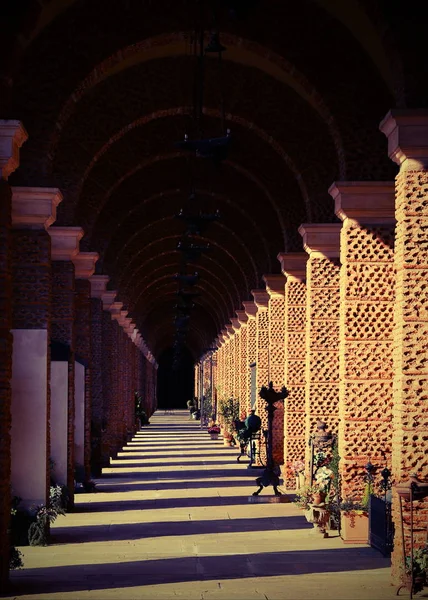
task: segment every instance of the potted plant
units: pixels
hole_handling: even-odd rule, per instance
[[[404,585],[414,593],[421,591],[427,584],[428,562],[428,544],[423,547],[413,551],[413,565],[411,556],[406,556],[405,567],[405,572],[403,580]]]
[[[354,498],[346,499],[339,505],[341,513],[341,537],[345,543],[357,543],[367,544],[369,539],[369,509],[370,497],[374,490],[374,479],[373,474],[374,468],[370,461],[365,467],[366,472],[364,489],[361,501],[355,501]]]
[[[218,439],[220,432],[220,428],[218,425],[214,424],[212,426],[208,427],[208,429],[207,430],[211,438],[211,439],[216,440]]]
[[[233,422],[239,418],[239,400],[231,398],[220,400],[218,412],[223,428],[223,436],[229,440],[233,438]]]
[[[356,501],[352,498],[349,498],[340,503],[339,506],[341,517],[340,521],[341,525],[341,529],[340,533],[344,543],[368,544],[369,530],[368,505],[362,502]]]

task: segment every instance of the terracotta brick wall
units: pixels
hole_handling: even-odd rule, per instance
[[[52,303],[51,336],[52,341],[60,342],[70,349],[68,364],[68,404],[67,447],[67,479],[66,483],[70,496],[70,508],[74,503],[74,428],[75,398],[74,393],[75,381],[74,377],[75,371],[75,291],[74,266],[71,261],[52,261]],[[55,427],[52,422],[51,427]]]

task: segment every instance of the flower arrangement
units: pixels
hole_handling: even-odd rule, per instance
[[[333,471],[326,466],[322,466],[317,469],[315,476],[315,480],[317,485],[320,489],[321,492],[329,492],[330,488],[333,477]]]
[[[301,460],[296,460],[291,463],[291,469],[296,477],[301,473],[303,473],[305,469],[305,465],[303,461]]]
[[[207,429],[208,433],[211,434],[219,434],[220,432],[220,427],[217,425],[215,424],[213,425]]]

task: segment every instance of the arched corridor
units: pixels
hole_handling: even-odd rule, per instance
[[[334,597],[346,600],[381,600],[393,598],[395,591],[389,580],[389,561],[372,548],[342,544],[340,538],[323,539],[304,518],[302,512],[284,496],[276,499],[270,495],[251,496],[257,471],[246,469],[246,463],[236,463],[236,449],[224,447],[221,441],[212,441],[199,424],[189,420],[187,412],[179,411],[169,414],[159,411],[151,418],[151,425],[138,432],[97,481],[97,493],[76,495],[76,511],[59,518],[52,529],[52,544],[48,547],[29,547],[24,549],[26,570],[13,572],[13,594],[7,597],[24,600],[129,598],[170,599],[180,597],[187,600],[215,598],[229,600],[292,598],[310,600]]]
[[[0,2],[0,592],[9,592],[9,584],[37,576],[29,556],[56,556],[50,549],[27,548],[22,572],[19,552],[29,544],[48,544],[58,535],[75,535],[74,545],[85,528],[66,525],[103,517],[103,488],[116,520],[130,518],[133,499],[123,485],[158,485],[144,455],[140,471],[116,481],[122,490],[114,501],[112,463],[124,475],[133,437],[143,438],[144,453],[155,456],[156,441],[172,422],[163,450],[170,452],[175,419],[163,409],[183,410],[183,428],[203,438],[209,426],[220,427],[225,442],[233,436],[257,436],[255,465],[266,464],[265,478],[275,493],[279,479],[288,494],[301,490],[306,508],[344,524],[360,522],[360,556],[374,556],[368,542],[390,556],[389,580],[395,585],[428,581],[428,433],[428,38],[420,4],[375,0],[4,0]],[[192,487],[165,488],[154,509],[163,514],[201,509],[190,493],[211,493],[209,510],[222,512],[223,498],[234,497],[240,510],[260,515],[257,541],[275,544],[267,522],[277,510],[288,523],[299,516],[289,503],[250,503],[230,485]],[[319,558],[351,553],[345,539],[330,538],[316,553]],[[210,569],[213,564],[188,554],[183,569]],[[288,548],[272,548],[268,565],[286,560]],[[176,469],[188,452],[185,444],[166,470]],[[186,464],[195,478],[203,449]],[[244,481],[248,474],[232,461],[225,471],[236,469]],[[154,547],[168,536],[152,535]],[[99,493],[84,497],[95,482]],[[242,569],[252,568],[239,553]],[[186,416],[192,413],[202,432]],[[230,450],[218,449],[223,461]]]

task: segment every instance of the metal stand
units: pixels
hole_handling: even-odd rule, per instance
[[[263,488],[272,485],[274,492],[276,496],[282,495],[278,489],[280,469],[274,462],[273,457],[273,423],[274,413],[276,409],[275,403],[283,400],[288,396],[288,392],[284,386],[280,392],[273,390],[273,384],[271,381],[268,388],[263,386],[260,390],[259,396],[266,401],[265,411],[267,411],[268,419],[267,450],[267,465],[262,476],[256,479],[256,484],[260,487],[257,491],[253,493],[253,497],[259,495]]]

